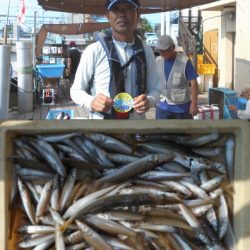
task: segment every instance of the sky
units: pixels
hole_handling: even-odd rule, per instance
[[[34,12],[36,11],[36,16],[39,18],[59,17],[58,18],[62,17],[62,15],[66,15],[65,13],[48,11],[43,11],[43,10],[36,0],[25,0],[26,2],[26,6],[28,6],[26,16],[27,23],[29,19],[34,16]],[[1,2],[0,15],[7,15],[8,11],[8,5],[9,7],[9,15],[11,19],[13,19],[18,15],[19,5],[19,1],[21,0],[2,0]],[[142,15],[142,17],[146,17],[152,26],[153,27],[154,27],[156,23],[160,23],[161,19],[161,14],[157,13],[157,14]],[[6,23],[6,17],[1,16],[0,19],[0,23]],[[43,21],[45,22],[49,20],[48,19]],[[29,15],[30,18],[28,18]]]
[[[1,2],[1,6],[0,13],[2,15],[7,15],[8,11],[8,5],[9,7],[10,15],[17,15],[19,7],[19,4],[20,0],[5,0]],[[25,0],[26,5],[27,15],[31,15],[33,14],[35,10],[39,12],[42,12],[42,9],[40,5],[39,6],[37,0]],[[48,11],[53,14],[54,12]]]
[[[39,6],[37,0],[25,0],[26,4],[26,15],[25,20],[28,24],[32,19],[33,21],[35,11],[36,11],[36,15],[38,19],[44,18],[45,19],[50,17],[53,18],[57,17],[59,18],[63,16],[61,15],[66,15],[65,13],[48,11],[44,11],[40,5]],[[8,12],[8,8],[9,10],[9,20],[13,20],[14,19],[18,16],[19,8],[19,4],[20,0],[5,0],[1,2],[0,16],[1,14],[1,23],[6,23],[7,18],[2,16],[3,15],[7,16]],[[48,19],[44,21],[44,22],[48,22]]]

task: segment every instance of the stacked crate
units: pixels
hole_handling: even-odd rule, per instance
[[[237,119],[237,114],[235,111],[231,111],[229,107],[231,106],[229,105],[236,105],[237,107],[237,100],[238,100],[237,96],[237,92],[233,90],[226,88],[209,88],[209,105],[214,104],[219,106],[220,114],[220,119]]]

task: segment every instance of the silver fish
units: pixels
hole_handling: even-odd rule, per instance
[[[54,242],[55,237],[54,239],[54,234],[46,234],[48,235],[43,235],[34,237],[29,239],[26,239],[17,244],[21,248],[29,248],[37,246],[40,244],[47,243],[45,242],[51,241],[53,240]]]
[[[48,142],[60,142],[66,139],[69,139],[76,136],[78,136],[82,133],[79,131],[75,131],[77,132],[67,133],[50,134],[40,134],[36,136],[39,140],[44,140]]]
[[[61,193],[60,202],[60,210],[61,212],[64,211],[65,206],[68,199],[73,189],[77,176],[77,169],[73,168],[70,172],[65,182]]]
[[[63,233],[60,229],[60,224],[56,223],[55,238],[55,246],[56,250],[65,250],[66,248],[66,247],[64,242]]]
[[[192,151],[197,154],[205,157],[217,156],[219,155],[223,152],[224,148],[225,147],[219,146],[210,147],[206,146],[208,147],[203,147],[191,148]]]
[[[188,223],[194,230],[196,235],[203,243],[209,245],[207,246],[211,246],[211,244],[210,240],[202,228],[202,226],[199,221],[187,207],[181,204],[179,204],[180,211],[181,213]]]
[[[152,181],[167,180],[176,180],[181,179],[185,177],[189,177],[190,176],[190,172],[183,173],[179,173],[167,171],[160,171],[150,170],[152,171],[148,171],[140,175],[139,174],[139,179],[140,178]]]
[[[88,224],[93,226],[105,232],[112,234],[120,235],[124,235],[130,237],[134,237],[136,236],[136,232],[122,225],[118,222],[113,221],[108,219],[104,219],[97,216],[92,215],[88,215],[85,219],[85,220]]]
[[[229,222],[228,208],[226,200],[223,194],[221,194],[220,197],[220,205],[218,210],[219,232],[219,238],[222,239],[226,233]]]
[[[51,145],[45,141],[35,139],[31,139],[30,142],[34,148],[38,149],[37,150],[48,163],[59,175],[63,177],[66,175],[66,171],[64,166],[59,157],[57,153]]]
[[[98,182],[102,183],[111,182],[123,181],[128,179],[136,175],[144,173],[146,171],[154,168],[160,164],[169,161],[173,158],[173,154],[151,154],[149,155],[144,157],[134,162],[128,164],[121,167],[115,171],[98,179]]]
[[[193,250],[191,246],[189,244],[184,238],[182,235],[175,233],[174,232],[173,236],[182,248],[182,249],[189,250]]]
[[[59,195],[60,190],[58,189],[60,189],[59,184],[59,179],[58,175],[56,175],[53,180],[53,185],[52,189],[51,196],[50,200],[51,208],[56,211],[59,211],[60,205],[59,200],[60,202],[60,193]]]
[[[225,157],[227,169],[228,176],[230,181],[233,181],[234,177],[234,158],[235,144],[235,140],[234,135],[229,135],[225,143]]]
[[[18,227],[18,232],[22,233],[23,235],[23,233],[32,234],[44,234],[53,233],[55,231],[55,227],[54,226],[44,225],[24,225],[19,228]]]
[[[209,191],[211,191],[217,187],[222,181],[225,177],[224,175],[219,175],[210,180],[204,183],[200,186],[201,188],[208,192]]]
[[[79,220],[76,220],[76,223],[81,231],[82,231],[82,235],[85,240],[92,246],[97,250],[112,250],[112,247],[106,243],[106,241],[96,232],[93,229],[83,222]]]
[[[199,147],[197,146],[202,146],[215,141],[219,139],[220,138],[220,134],[216,132],[212,132],[214,133],[211,133],[203,135],[198,135],[190,137],[191,136],[183,136],[185,137],[179,136],[176,141],[176,142],[181,144],[183,145],[190,146],[194,146]]]
[[[31,198],[28,189],[23,182],[19,176],[17,180],[18,182],[18,188],[19,192],[22,202],[23,206],[30,221],[34,226],[36,224],[35,215],[35,210],[32,204]]]
[[[102,147],[102,148],[113,151],[119,153],[131,155],[133,151],[133,148],[129,145],[115,138],[114,137],[99,133],[91,133],[89,134],[85,134],[86,137]]]
[[[113,168],[115,166],[113,162],[109,159],[107,154],[106,151],[96,144],[87,138],[84,138],[84,145],[89,149],[91,157],[91,159],[94,158],[96,158],[96,160],[100,165],[104,165],[106,167]]]
[[[39,221],[39,217],[42,216],[45,212],[50,199],[52,187],[53,185],[53,180],[50,180],[45,184],[41,194],[40,197],[39,201],[36,208],[36,215],[35,213],[36,219],[37,224]]]
[[[118,185],[112,185],[89,194],[90,195],[85,196],[78,200],[69,207],[66,211],[63,216],[64,219],[77,215],[80,211],[90,204],[95,200],[100,197],[109,192],[117,186]]]

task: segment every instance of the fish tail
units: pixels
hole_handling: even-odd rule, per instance
[[[66,231],[66,230],[69,226],[74,220],[74,217],[69,218],[66,222],[65,220],[65,223],[60,226],[59,229],[62,233]]]

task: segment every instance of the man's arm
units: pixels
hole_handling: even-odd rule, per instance
[[[191,87],[191,97],[190,114],[194,117],[198,112],[198,106],[197,108],[198,102],[198,84],[197,80],[198,74],[197,74],[195,69],[190,59],[187,62],[185,70],[185,74],[187,79],[189,80]]]
[[[198,83],[196,79],[190,81],[191,87],[191,99],[190,114],[194,117],[198,112],[198,106],[197,108],[198,102]]]
[[[244,119],[249,120],[250,118],[250,101],[249,99],[246,105],[246,109],[244,110],[239,110],[237,111],[237,115],[239,119]]]
[[[68,57],[67,60],[67,66],[68,72],[70,75],[71,71],[71,68],[72,62],[70,57]]]
[[[148,101],[149,102],[145,105],[148,105],[147,109],[154,107],[158,102],[160,99],[160,95],[162,91],[162,82],[160,79],[159,72],[158,74],[155,58],[153,51],[150,46],[145,46],[145,52],[147,64],[147,90],[146,94]]]

